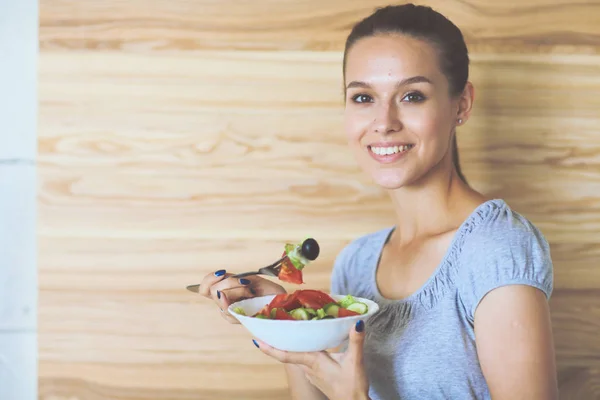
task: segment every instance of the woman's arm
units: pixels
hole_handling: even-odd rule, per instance
[[[317,388],[309,382],[301,368],[297,365],[291,364],[286,364],[285,369],[287,376],[290,393],[293,400],[327,400],[327,397]]]
[[[475,313],[475,332],[477,349],[482,370],[489,387],[492,399],[497,400],[543,400],[551,400],[558,399],[558,394],[553,335],[548,304],[542,291],[530,286],[518,285],[511,285],[494,289],[484,297]]]

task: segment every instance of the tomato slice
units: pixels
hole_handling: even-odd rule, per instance
[[[287,259],[283,259],[281,269],[278,276],[279,279],[286,282],[296,284],[300,284],[304,283],[303,278],[302,271],[294,267],[292,263]]]
[[[340,307],[338,311],[338,318],[345,317],[360,315],[359,313],[353,311]]]
[[[258,312],[253,316],[255,317],[258,315],[262,315],[268,317],[270,317],[270,309],[268,304],[267,304]]]
[[[295,291],[293,294],[282,294],[276,295],[268,305],[270,311],[275,308],[281,308],[289,312],[290,311],[301,306],[300,302],[298,300],[298,295]]]
[[[301,290],[297,291],[298,295],[298,299],[300,303],[303,307],[317,309],[324,307],[327,303],[335,303],[335,300],[325,293],[321,291],[315,290],[310,290]]]
[[[271,308],[275,308],[280,306],[285,300],[285,299],[290,296],[286,293],[282,293],[284,294],[277,294],[271,301],[268,305]]]
[[[293,320],[295,319],[284,310],[280,308],[277,308],[275,312],[274,320]]]

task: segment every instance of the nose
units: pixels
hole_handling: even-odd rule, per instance
[[[375,133],[383,134],[387,134],[397,132],[402,129],[402,124],[400,119],[398,107],[394,103],[390,104],[384,104],[380,105],[375,112],[374,118],[372,126]]]

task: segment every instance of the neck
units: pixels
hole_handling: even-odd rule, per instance
[[[482,197],[461,180],[453,167],[440,166],[413,184],[390,192],[397,219],[396,227],[393,236],[394,241],[399,245],[407,244],[424,237],[428,237],[444,233],[457,228],[473,209],[472,207],[465,207],[465,203],[475,206],[475,202],[480,202]]]

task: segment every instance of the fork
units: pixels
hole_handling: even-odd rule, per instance
[[[287,252],[278,260],[270,265],[263,267],[256,271],[245,272],[230,276],[230,278],[240,278],[253,275],[265,275],[277,278],[281,269],[281,263],[288,257]],[[307,238],[300,246],[300,251],[305,258],[311,261],[315,260],[318,256],[320,252],[319,244],[312,238]],[[198,293],[199,292],[200,284],[186,286],[188,290]]]
[[[251,271],[230,276],[233,278],[241,278],[246,276],[257,275],[261,274],[270,276],[274,277],[278,277],[279,273],[281,269],[281,263],[287,258],[287,254],[275,262],[270,265],[261,268],[257,271]]]
[[[281,264],[283,260],[287,258],[287,254],[275,262],[270,265],[261,268],[257,271],[251,271],[230,276],[230,278],[240,278],[253,275],[260,275],[258,274],[266,275],[274,277],[278,277],[279,273],[281,269]],[[187,290],[197,293],[199,292],[200,284],[191,285],[187,286]]]

